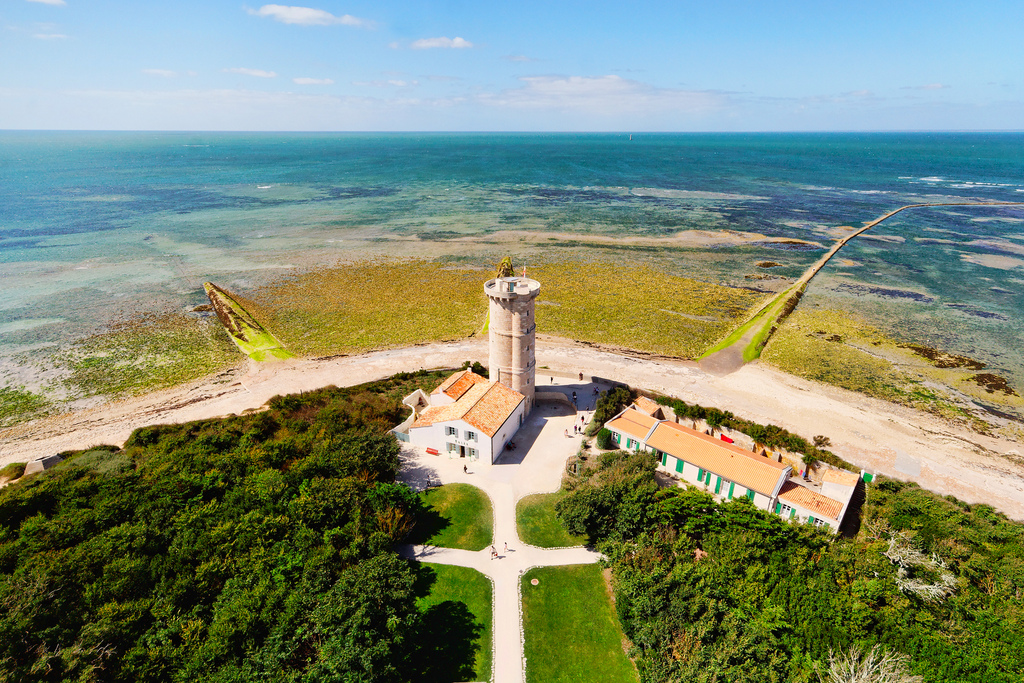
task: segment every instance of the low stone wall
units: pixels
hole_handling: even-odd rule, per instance
[[[535,392],[535,401],[539,403],[543,402],[556,403],[562,403],[571,407],[572,403],[571,398],[564,393],[557,391],[538,391]]]

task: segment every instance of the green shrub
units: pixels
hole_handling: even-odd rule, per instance
[[[606,428],[601,428],[597,435],[596,443],[598,447],[603,450],[609,450],[615,447],[612,438],[612,432]]]

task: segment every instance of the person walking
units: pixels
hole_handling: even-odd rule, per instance
[[[464,463],[464,474],[468,474],[468,465],[465,465]]]
[[[566,438],[568,438],[568,432],[566,428],[564,431],[564,433]]]
[[[507,540],[504,544],[504,552],[507,553],[508,551],[508,547]]]
[[[494,547],[493,544],[490,549],[491,551],[491,560],[492,560],[497,556],[497,552]]]

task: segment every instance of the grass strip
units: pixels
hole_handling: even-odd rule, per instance
[[[458,566],[424,563],[423,567],[431,574],[432,582],[426,595],[417,599],[417,607],[426,614],[425,636],[439,641],[439,646],[451,646],[451,641],[465,640],[464,646],[473,656],[467,661],[438,663],[449,668],[442,673],[448,674],[447,680],[463,680],[486,681],[491,679],[493,649],[492,644],[493,591],[491,581],[477,570]]]
[[[599,564],[534,568],[522,576],[521,582],[525,639],[526,679],[528,683],[547,683],[599,681],[603,683],[638,682],[637,672],[623,651],[623,635]],[[532,585],[532,579],[538,579],[538,585]]]
[[[481,550],[492,544],[493,534],[493,513],[490,499],[481,489],[467,484],[449,484],[422,492],[420,496],[426,510],[418,519],[410,538],[410,543],[475,551]]]
[[[561,490],[551,493],[529,495],[517,501],[516,514],[518,535],[523,542],[539,547],[546,548],[581,546],[586,542],[585,537],[570,534],[556,515],[555,504],[565,496],[565,491]]]

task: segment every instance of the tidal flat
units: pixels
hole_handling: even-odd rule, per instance
[[[480,286],[506,254],[545,282],[537,317],[542,333],[655,355],[693,358],[725,337],[763,301],[788,287],[835,239],[898,206],[916,202],[1020,200],[1024,137],[1018,134],[868,135],[644,135],[632,141],[618,135],[345,135],[0,133],[0,275],[6,295],[0,305],[0,384],[9,394],[3,419],[8,423],[193,379],[245,362],[215,324],[192,310],[206,302],[201,283],[212,281],[251,305],[258,320],[295,354],[314,357],[471,336],[483,329],[485,306]],[[1024,270],[1021,207],[980,209],[949,208],[906,212],[850,243],[808,288],[808,299],[853,314],[899,344],[914,344],[976,359],[986,367],[973,382],[956,380],[949,391],[1019,417],[1020,411],[1000,387],[1024,394]],[[794,346],[787,355],[790,368],[820,366],[822,350]]]

